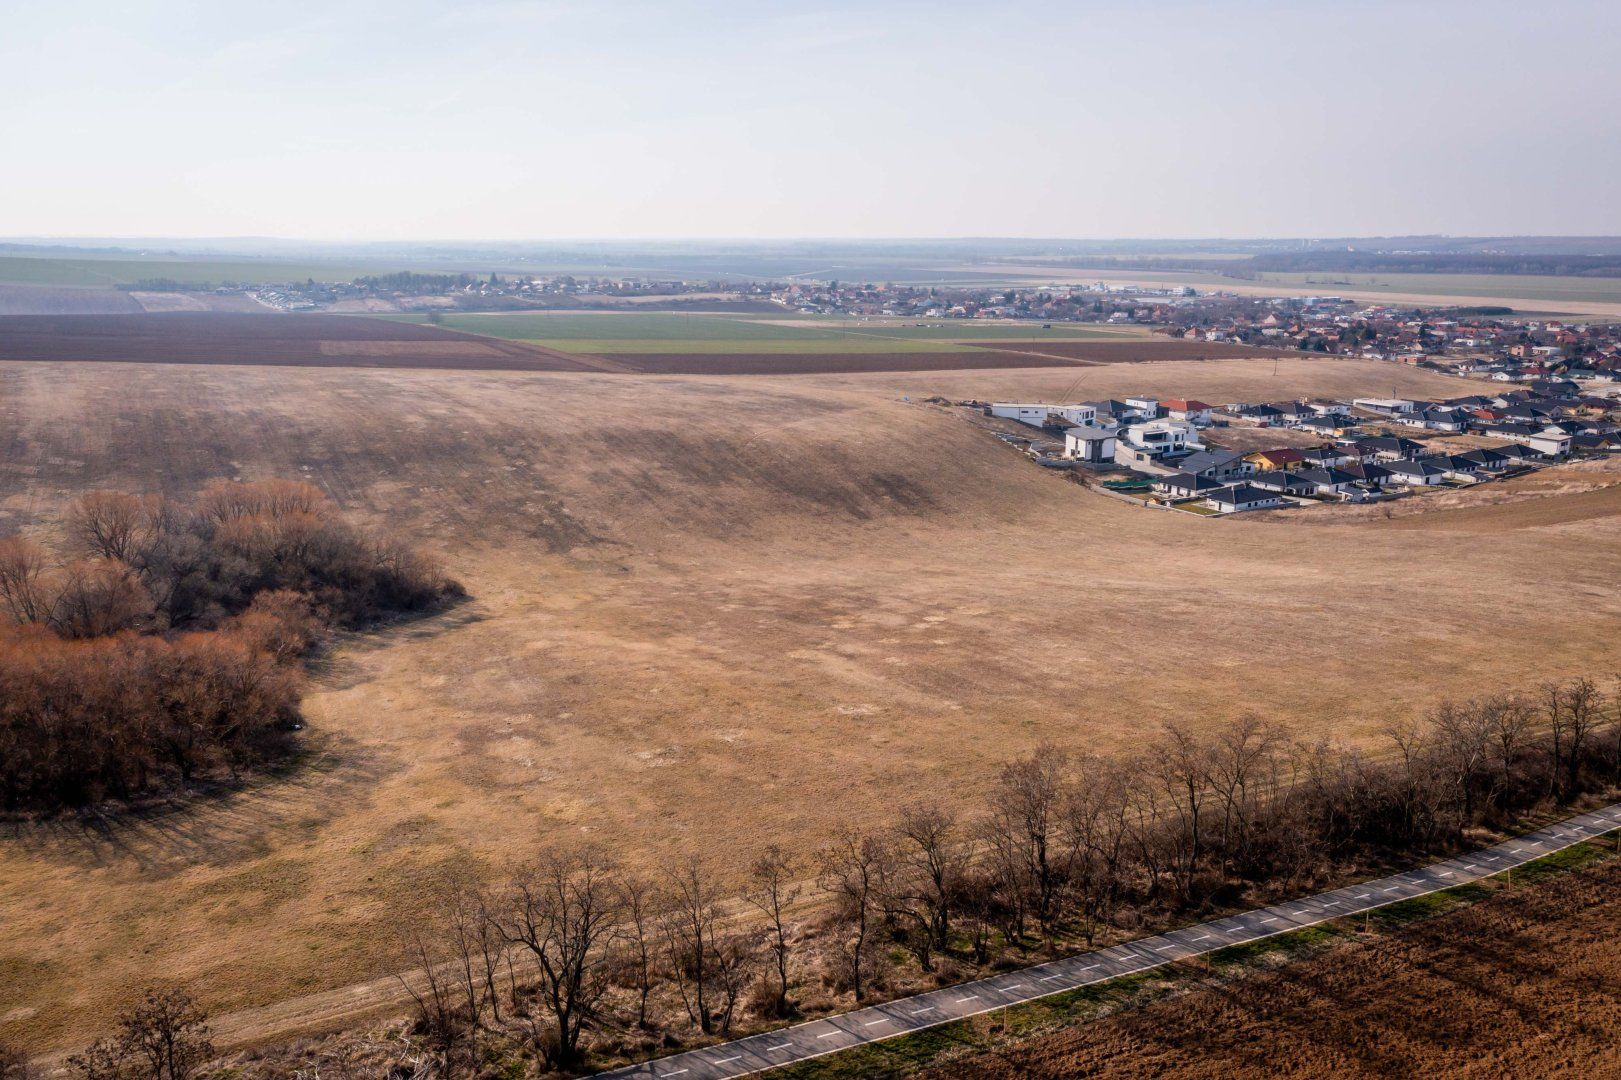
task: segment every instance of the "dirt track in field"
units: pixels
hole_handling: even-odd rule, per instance
[[[1045,1080],[1089,1076],[1175,1080],[1226,1080],[1233,1077],[1368,1078],[1423,1076],[1499,1078],[1621,1076],[1621,863],[1611,861],[1581,873],[1520,890],[1502,890],[1477,905],[1366,942],[1342,945],[1320,956],[1231,984],[1183,995],[994,1053],[921,1072],[929,1080]]]

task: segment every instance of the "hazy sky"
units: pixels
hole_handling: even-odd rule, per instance
[[[4,5],[0,45],[0,235],[237,236],[361,239],[608,237],[1119,236],[1621,233],[1621,82],[1613,63],[1621,29],[1621,1],[1403,2],[829,3],[383,2],[56,0]]]

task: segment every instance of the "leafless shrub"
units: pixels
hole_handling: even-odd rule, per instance
[[[67,1066],[84,1080],[190,1080],[213,1055],[206,1015],[185,992],[174,990],[149,990],[142,1002],[119,1016],[117,1036],[99,1041],[82,1054],[70,1058]]]

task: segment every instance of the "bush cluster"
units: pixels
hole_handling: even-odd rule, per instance
[[[43,546],[18,535],[0,540],[0,671],[0,809],[49,809],[133,796],[208,776],[240,772],[286,755],[299,724],[300,660],[322,623],[355,627],[394,613],[424,610],[461,591],[435,567],[399,543],[374,538],[346,524],[316,487],[299,482],[213,483],[189,503],[102,490],[83,497],[67,518],[70,559],[55,564]]]

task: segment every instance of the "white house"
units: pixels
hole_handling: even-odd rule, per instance
[[[1158,417],[1159,403],[1157,399],[1138,396],[1125,398],[1125,402],[1129,409],[1133,410],[1139,418],[1146,420],[1152,420]]]
[[[1088,462],[1110,462],[1115,458],[1116,436],[1113,430],[1091,425],[1084,425],[1068,429],[1065,434],[1065,457]]]
[[[1172,499],[1183,499],[1199,497],[1229,486],[1214,478],[1183,473],[1179,473],[1156,478],[1153,486],[1157,492]]]
[[[1532,429],[1529,425],[1505,424],[1492,429],[1492,433],[1524,446],[1545,457],[1561,457],[1569,453],[1572,436],[1559,428],[1551,425],[1539,430]]]
[[[1167,399],[1160,403],[1164,406],[1170,418],[1185,421],[1199,427],[1207,426],[1212,422],[1212,405],[1193,399]]]
[[[1352,401],[1354,406],[1369,411],[1387,414],[1406,413],[1413,412],[1418,404],[1412,400],[1392,398],[1357,398]]]
[[[1157,462],[1168,455],[1203,449],[1197,430],[1190,422],[1173,420],[1158,420],[1125,426],[1115,445],[1114,460],[1122,465],[1135,466]]]
[[[1394,485],[1419,486],[1432,486],[1444,483],[1448,476],[1449,470],[1431,461],[1421,459],[1392,461],[1383,465],[1390,473],[1387,483]]]
[[[1251,510],[1281,507],[1283,501],[1282,496],[1276,492],[1260,490],[1247,484],[1240,484],[1220,489],[1205,496],[1203,501],[1207,506],[1224,514]]]
[[[990,405],[990,415],[1040,427],[1046,424],[1049,416],[1058,416],[1070,424],[1081,425],[1091,424],[1096,419],[1096,409],[1086,404],[1054,404],[997,402]]]

